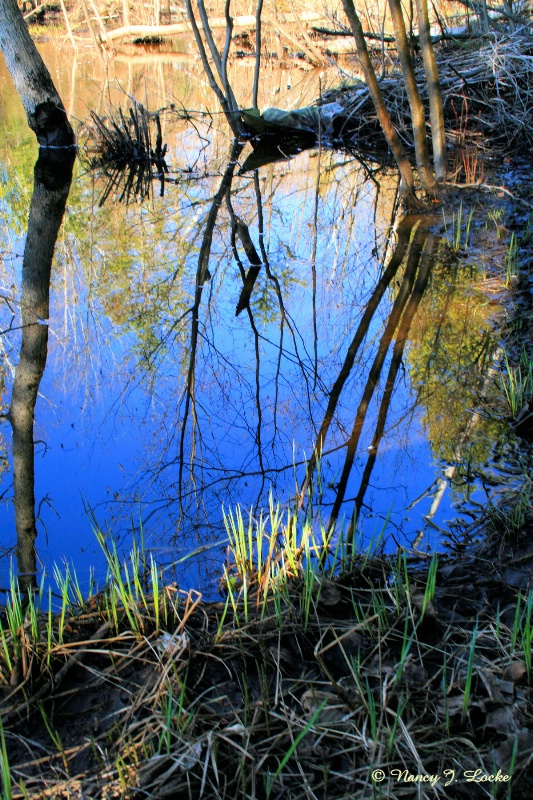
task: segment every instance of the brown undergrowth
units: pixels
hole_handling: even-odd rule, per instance
[[[486,44],[461,43],[447,44],[436,50],[447,139],[456,160],[454,181],[471,183],[482,182],[484,158],[496,151],[500,157],[519,148],[529,148],[533,139],[533,129],[530,98],[533,85],[533,42],[529,34],[521,30],[514,33],[496,34]],[[326,91],[320,103],[338,102],[344,109],[345,117],[342,122],[342,135],[347,138],[351,136],[359,147],[377,151],[384,146],[384,140],[366,84],[348,79],[339,87]],[[411,115],[402,75],[395,68],[381,79],[380,86],[388,111],[403,142],[413,147]],[[416,77],[422,101],[427,107],[429,103],[421,60],[418,56],[415,62]]]
[[[394,558],[355,558],[340,577],[303,563],[275,587],[256,577],[237,575],[235,565],[227,572],[225,600],[206,604],[198,594],[181,592],[174,586],[158,587],[149,595],[133,577],[135,563],[110,579],[109,587],[69,614],[26,614],[14,637],[9,631],[10,603],[3,624],[1,708],[4,798],[268,798],[477,797],[526,798],[533,769],[533,702],[531,664],[533,594],[525,589],[513,588],[495,563],[479,557],[422,561],[401,554]],[[132,591],[122,595],[118,580]]]

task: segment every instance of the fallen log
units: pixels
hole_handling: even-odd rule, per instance
[[[167,25],[131,25],[115,29],[107,32],[104,41],[112,41],[118,39],[130,37],[165,36],[170,36],[192,32],[192,27],[188,21]],[[323,15],[312,12],[303,12],[297,15],[290,13],[276,15],[277,19],[281,24],[294,23],[300,20],[304,22],[316,22],[325,20]],[[233,27],[255,28],[256,22],[255,14],[233,17]],[[214,17],[209,20],[210,28],[226,28],[226,17]]]

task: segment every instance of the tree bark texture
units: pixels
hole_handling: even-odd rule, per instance
[[[34,131],[41,147],[68,147],[74,144],[75,138],[63,105],[49,73],[36,48],[15,0],[0,0],[0,46],[17,92],[22,100],[30,128]]]
[[[437,64],[431,41],[427,0],[416,0],[416,6],[418,15],[420,44],[428,89],[430,109],[430,120],[432,136],[434,167],[438,183],[445,183],[447,175],[447,161],[443,106]]]
[[[400,192],[403,200],[408,208],[413,209],[418,207],[414,189],[414,181],[412,169],[386,107],[383,98],[367,48],[363,30],[352,0],[342,0],[344,9],[349,21],[355,40],[358,56],[365,78],[381,127],[398,166],[401,178]]]

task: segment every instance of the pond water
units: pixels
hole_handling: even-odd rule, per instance
[[[48,331],[35,411],[35,497],[39,573],[64,560],[73,563],[82,586],[87,587],[90,566],[102,581],[105,564],[93,530],[93,521],[124,550],[139,531],[160,564],[172,565],[199,546],[203,553],[176,565],[171,572],[183,588],[195,587],[213,596],[225,556],[224,509],[268,509],[270,497],[291,508],[298,502],[317,528],[352,529],[361,548],[381,537],[386,548],[440,549],[467,524],[486,495],[479,473],[505,431],[503,423],[475,413],[490,381],[498,347],[495,308],[475,286],[482,280],[483,264],[455,258],[422,218],[395,224],[396,177],[381,170],[370,178],[369,169],[350,154],[316,149],[248,172],[241,169],[252,148],[234,150],[221,116],[180,120],[179,109],[212,110],[215,104],[197,63],[184,53],[120,55],[106,68],[89,54],[73,55],[48,43],[41,50],[71,116],[85,121],[91,108],[104,115],[110,100],[127,108],[130,94],[152,109],[175,106],[161,117],[170,170],[164,194],[125,205],[113,190],[102,205],[106,182],[78,159],[56,246],[51,275],[49,325],[30,323]],[[12,390],[25,363],[24,310],[38,318],[22,268],[37,148],[2,64],[0,68],[0,249],[1,401],[4,413],[12,406]],[[276,69],[266,66],[260,104],[296,107],[310,103],[337,74]],[[11,424],[0,420],[0,523],[2,534],[0,586],[5,588],[16,542]],[[244,96],[251,85],[252,64],[235,62],[233,80]],[[321,451],[317,464],[307,465],[318,443]]]

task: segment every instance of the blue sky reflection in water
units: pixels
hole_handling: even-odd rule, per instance
[[[307,152],[290,161],[232,178],[230,204],[223,200],[213,232],[208,280],[203,281],[196,341],[191,333],[200,248],[211,204],[227,168],[228,140],[218,128],[199,130],[211,144],[169,115],[163,125],[174,171],[196,165],[193,175],[174,172],[164,197],[125,207],[112,196],[99,208],[104,185],[78,166],[53,264],[48,358],[36,410],[36,502],[39,509],[38,553],[48,572],[53,561],[72,560],[83,584],[92,563],[101,577],[104,565],[83,503],[89,504],[101,526],[127,547],[130,531],[142,522],[147,543],[165,563],[225,536],[221,507],[266,508],[270,490],[281,503],[293,502],[326,410],[329,397],[368,302],[392,254],[397,237],[390,235],[395,188],[394,178],[381,174],[379,190],[354,159],[338,153]],[[422,548],[440,546],[441,534],[423,519],[431,507],[436,481],[454,453],[485,374],[477,354],[485,349],[485,371],[492,352],[486,305],[469,291],[473,268],[436,266],[410,326],[375,463],[362,503],[359,523],[363,544],[375,537],[389,518],[390,546],[412,542],[423,529]],[[19,234],[31,196],[33,157],[31,139],[15,100],[2,106],[3,148],[2,293],[13,301],[2,305],[2,331],[9,327],[12,307],[16,318],[23,244]],[[324,522],[329,518],[344,463],[346,442],[406,268],[404,258],[370,321],[331,421],[315,492]],[[393,338],[365,417],[339,516],[350,519],[368,459],[394,343]],[[232,235],[231,213],[266,259],[254,284],[249,311],[234,315],[243,283],[234,247],[245,271],[250,266],[240,238]],[[223,546],[178,570],[182,585],[205,587],[221,574]],[[0,520],[4,548],[16,542],[10,476],[2,472]],[[16,331],[3,337],[5,402],[8,406],[13,369],[21,342]],[[490,434],[481,422],[460,458],[481,461],[490,454]],[[434,522],[443,528],[456,513],[448,490],[435,511]],[[463,341],[471,348],[455,365],[442,363],[456,355]],[[10,428],[5,421],[0,431],[9,452]],[[0,584],[6,585],[7,561],[3,560]]]

